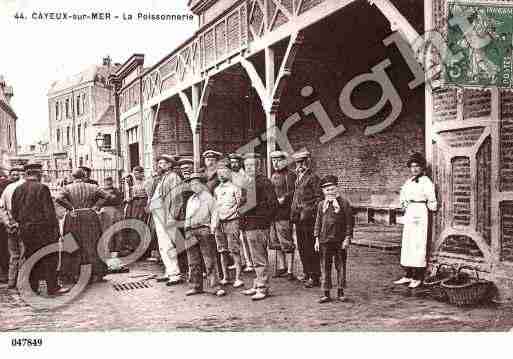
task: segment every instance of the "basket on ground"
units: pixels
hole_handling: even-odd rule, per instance
[[[481,304],[488,300],[492,287],[492,282],[486,280],[480,279],[476,268],[468,266],[460,266],[455,276],[444,280],[441,282],[441,286],[446,293],[450,303],[461,306]],[[461,269],[467,269],[474,270],[475,274],[475,278],[468,276],[462,275]]]
[[[445,263],[440,263],[435,269],[434,273],[429,277],[425,279],[423,283],[425,287],[429,289],[431,297],[437,300],[442,301],[447,301],[447,295],[445,291],[441,286],[441,281],[454,277],[456,272],[454,267]],[[451,270],[441,270],[442,267],[447,267]]]

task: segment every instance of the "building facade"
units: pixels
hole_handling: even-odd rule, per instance
[[[99,132],[109,140],[112,148],[116,146],[116,127],[113,118],[114,95],[112,87],[108,82],[109,76],[116,71],[118,65],[112,64],[110,58],[106,56],[101,65],[93,65],[80,73],[53,83],[48,93],[50,148],[52,156],[51,165],[52,169],[69,169],[83,165],[96,169],[109,169],[116,165],[117,157],[113,151],[99,149],[95,141]]]
[[[255,150],[267,156],[267,171],[270,163],[269,153],[278,147],[291,153],[306,147],[312,152],[316,170],[320,175],[335,174],[340,178],[340,188],[356,207],[376,212],[397,208],[400,187],[410,175],[404,163],[412,152],[425,152],[429,165],[429,172],[437,187],[440,209],[435,215],[430,247],[430,263],[442,262],[473,265],[481,276],[495,281],[503,298],[513,295],[513,206],[510,121],[513,98],[508,91],[445,85],[440,80],[440,63],[433,48],[418,48],[425,31],[447,32],[448,0],[192,0],[188,4],[199,19],[200,26],[195,35],[153,66],[145,68],[143,55],[135,54],[123,64],[113,77],[116,87],[116,107],[121,126],[120,137],[126,170],[136,162],[151,171],[157,154],[193,152],[196,167],[201,166],[200,154],[208,148],[225,152]],[[422,67],[429,65],[429,78]]]
[[[17,152],[17,139],[16,126],[17,116],[12,108],[10,103],[13,96],[13,88],[7,84],[3,77],[0,74],[0,167],[6,168],[9,167],[9,158],[15,156]]]
[[[15,160],[25,163],[31,162],[32,163],[39,163],[43,166],[42,168],[46,171],[52,168],[52,161],[51,154],[49,151],[49,143],[46,141],[38,141],[38,142],[25,145],[18,145],[17,154]]]

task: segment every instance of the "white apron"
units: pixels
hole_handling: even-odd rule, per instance
[[[426,267],[426,261],[427,236],[428,222],[428,211],[425,203],[410,203],[406,209],[404,217],[404,224],[401,249],[401,265],[409,267]]]
[[[427,176],[420,177],[418,183],[410,179],[404,184],[401,190],[401,205],[406,208],[403,220],[404,225],[403,229],[401,249],[401,265],[407,267],[425,267],[426,263],[428,234],[428,210],[436,211],[437,205],[436,196],[434,190],[434,185]]]

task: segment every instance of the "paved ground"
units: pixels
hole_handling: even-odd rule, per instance
[[[37,313],[25,305],[18,296],[4,288],[0,288],[0,331],[26,331],[145,330],[218,331],[293,330],[338,331],[504,331],[513,327],[513,307],[505,305],[485,308],[463,309],[429,299],[421,292],[412,295],[406,288],[391,286],[391,281],[400,275],[398,254],[362,247],[352,246],[350,251],[347,302],[341,303],[317,304],[319,289],[304,289],[299,283],[278,279],[272,283],[273,296],[261,302],[254,303],[234,289],[224,298],[207,295],[185,297],[186,285],[170,288],[150,280],[151,287],[118,292],[113,289],[113,283],[142,280],[138,276],[159,272],[160,268],[155,263],[141,262],[132,266],[130,273],[109,276],[107,282],[92,285],[79,299],[67,306],[57,310]],[[250,276],[246,276],[246,283],[250,284]]]

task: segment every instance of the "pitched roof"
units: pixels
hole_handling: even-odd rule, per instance
[[[95,126],[110,125],[115,125],[115,119],[114,106],[110,105],[99,118],[96,122],[91,125]]]
[[[100,82],[103,78],[105,83],[108,79],[109,74],[114,73],[120,65],[102,66],[104,65],[91,65],[83,71],[77,74],[68,77],[62,80],[58,80],[52,83],[48,92],[48,95],[62,91],[71,88],[78,86],[85,83],[94,81],[96,80]]]

